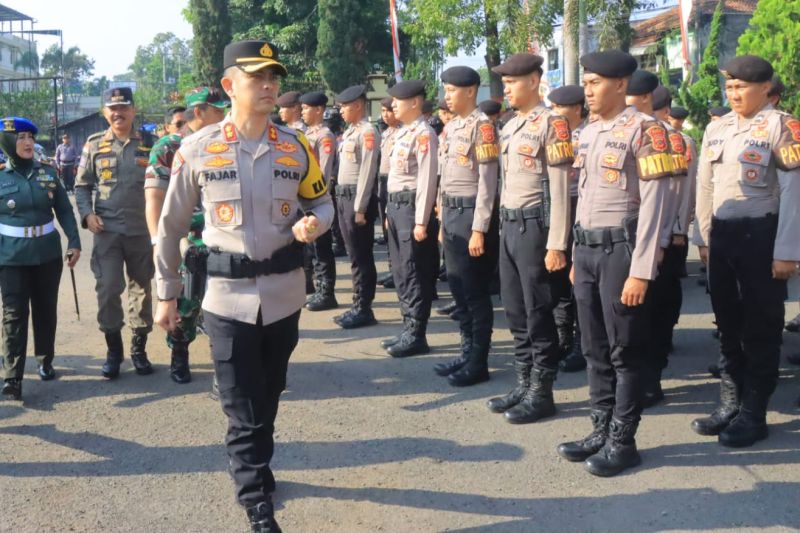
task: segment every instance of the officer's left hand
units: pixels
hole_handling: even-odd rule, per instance
[[[472,231],[468,246],[470,256],[475,257],[479,257],[483,255],[485,251],[484,244],[485,241],[483,233],[478,231]]]
[[[624,285],[621,297],[621,301],[624,305],[631,306],[636,306],[644,303],[649,281],[633,277],[628,277]]]
[[[355,215],[355,223],[360,226],[361,226],[365,225],[367,221],[366,220],[365,214],[363,213],[356,212]]]
[[[685,246],[687,243],[687,239],[685,235],[673,235],[672,238],[672,245],[677,246]]]
[[[421,242],[427,238],[427,229],[425,225],[416,224],[413,231],[414,238],[417,242]]]
[[[566,257],[563,251],[557,250],[548,250],[544,260],[546,269],[549,272],[554,272],[562,269],[566,267]]]
[[[312,243],[318,236],[319,221],[316,216],[312,215],[304,216],[304,217],[292,226],[292,231],[295,239],[304,243]]]
[[[80,257],[81,252],[80,249],[68,249],[65,255],[65,260],[69,268],[73,268],[77,263]]]
[[[774,260],[772,266],[772,274],[774,279],[783,280],[787,280],[797,273],[797,262],[793,261]]]

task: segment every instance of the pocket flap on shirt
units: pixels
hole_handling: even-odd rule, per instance
[[[206,199],[213,202],[221,201],[236,200],[241,200],[241,187],[239,182],[225,182],[214,181],[205,183]]]
[[[600,166],[606,168],[618,170],[622,169],[624,165],[626,153],[620,150],[609,149],[602,152],[600,156]]]

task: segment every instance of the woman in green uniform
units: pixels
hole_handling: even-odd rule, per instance
[[[68,238],[68,250],[65,259],[72,268],[80,257],[80,240],[72,206],[53,168],[34,160],[34,145],[37,126],[27,119],[12,117],[0,120],[0,147],[7,157],[6,167],[0,173],[0,288],[3,310],[2,316],[4,379],[1,396],[8,399],[21,400],[28,331],[28,316],[32,315],[35,353],[39,364],[38,371],[41,380],[49,380],[55,377],[53,366],[58,290],[63,266],[61,240],[53,222],[54,214]]]

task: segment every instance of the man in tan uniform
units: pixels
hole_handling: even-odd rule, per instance
[[[733,111],[708,126],[703,139],[697,179],[697,221],[702,242],[706,245],[700,248],[701,260],[708,265],[708,286],[720,336],[720,404],[709,417],[694,420],[691,427],[700,435],[717,435],[720,445],[745,448],[768,436],[766,418],[768,403],[777,383],[788,279],[795,274],[800,256],[800,141],[800,121],[774,108],[768,100],[774,68],[761,57],[744,55],[734,58],[725,67],[726,93]]]
[[[110,126],[108,130],[90,136],[84,146],[76,177],[75,190],[76,201],[82,226],[94,234],[91,268],[96,280],[98,307],[97,317],[100,329],[104,333],[108,350],[102,373],[105,378],[113,379],[118,376],[124,353],[121,332],[124,322],[121,295],[125,288],[125,271],[128,277],[128,325],[133,331],[131,357],[137,373],[144,376],[153,372],[145,350],[147,337],[153,326],[151,283],[154,272],[152,249],[145,217],[144,179],[151,146],[133,126],[135,111],[132,91],[128,88],[105,90],[103,113]]]
[[[210,250],[207,267],[209,279],[203,306],[206,328],[209,335],[222,408],[228,418],[227,449],[239,504],[246,508],[253,532],[279,532],[270,496],[276,485],[269,464],[274,450],[273,433],[280,395],[285,387],[288,360],[297,343],[300,310],[305,300],[301,248],[329,229],[334,211],[319,166],[303,133],[272,124],[269,119],[285,70],[271,44],[263,41],[240,41],[226,46],[224,53],[225,74],[220,84],[233,101],[230,115],[218,125],[209,126],[183,141],[175,160],[159,229],[157,249],[158,279],[158,324],[171,332],[177,323],[176,298],[181,291],[179,242],[188,230],[192,211],[202,197],[206,220],[203,239]]]
[[[282,121],[289,127],[302,132],[306,132],[307,126],[302,120],[301,93],[297,91],[290,91],[283,94],[277,99],[276,103],[279,108],[279,115]]]
[[[381,100],[381,117],[388,127],[381,134],[381,144],[378,183],[379,216],[381,226],[383,230],[383,242],[378,242],[378,244],[386,244],[388,241],[388,232],[386,220],[386,210],[388,199],[388,193],[387,186],[391,151],[400,128],[401,124],[394,115],[392,108],[393,99],[389,96]],[[379,278],[377,282],[387,288],[395,288],[394,282],[391,273],[391,266],[389,266],[389,272],[385,275]]]

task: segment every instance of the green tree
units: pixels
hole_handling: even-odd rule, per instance
[[[135,81],[137,85],[136,98],[137,107],[145,112],[161,112],[165,106],[174,103],[176,93],[180,95],[192,85],[193,56],[190,43],[177,37],[171,32],[157,34],[148,45],[138,47],[133,62],[130,66],[126,79]]]
[[[36,51],[30,50],[20,54],[14,65],[14,70],[24,70],[31,74],[38,73],[39,67],[39,57]]]
[[[63,61],[64,77],[66,82],[81,82],[92,75],[94,71],[94,60],[82,53],[79,47],[70,47],[63,53]],[[54,44],[45,50],[42,56],[40,65],[43,71],[43,75],[48,77],[61,75],[62,57],[61,49],[58,45]]]
[[[760,0],[747,29],[739,38],[737,53],[757,55],[770,61],[775,69],[776,74],[780,76],[786,87],[781,103],[781,107],[796,116],[800,116],[800,3],[783,0]]]
[[[689,112],[689,118],[692,124],[700,131],[704,130],[709,121],[708,109],[722,104],[722,93],[720,84],[719,61],[719,52],[722,29],[722,16],[723,0],[719,0],[712,18],[708,44],[704,50],[703,57],[697,71],[697,81],[689,85],[689,77],[685,78],[679,92],[679,99]]]
[[[12,114],[31,119],[45,135],[48,127],[52,124],[53,110],[53,89],[49,82],[40,82],[35,84],[34,88],[21,90],[9,91],[6,84],[0,83],[0,109],[7,110],[14,110]]]
[[[223,52],[226,45],[232,41],[231,22],[228,0],[190,0],[188,8],[184,12],[184,16],[193,26],[194,38],[192,43],[194,54],[194,79],[197,85],[218,85],[223,73]]]
[[[633,37],[633,31],[629,21],[635,7],[646,7],[653,2],[642,2],[635,0],[589,0],[589,12],[595,15],[597,20],[596,25],[598,44],[600,50],[617,48],[628,51]]]

